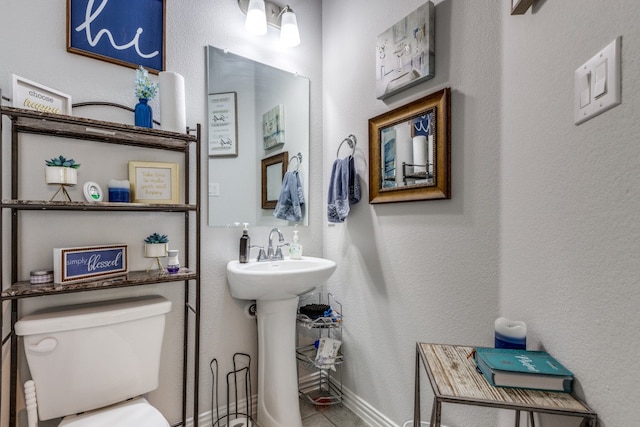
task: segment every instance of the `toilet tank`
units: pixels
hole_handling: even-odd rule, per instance
[[[22,336],[29,369],[36,386],[39,419],[45,420],[94,409],[122,401],[158,388],[161,349],[165,322],[165,314],[171,310],[171,301],[159,296],[146,296],[127,299],[46,309],[24,317],[15,324],[15,334]]]

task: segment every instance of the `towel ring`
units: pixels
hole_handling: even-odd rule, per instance
[[[296,171],[298,171],[301,164],[302,159],[302,155],[299,151],[295,156],[292,156],[289,160],[289,165],[291,164],[292,160],[297,160]]]
[[[341,142],[338,148],[337,152],[337,156],[339,159],[339,153],[342,146],[345,143],[345,141],[352,150],[351,155],[352,157],[355,153],[355,150],[357,142],[355,135],[351,134]]]

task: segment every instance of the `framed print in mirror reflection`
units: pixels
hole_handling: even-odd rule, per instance
[[[373,118],[369,119],[369,174],[370,180],[369,203],[379,203],[440,199],[451,198],[450,173],[451,166],[450,153],[450,88],[445,89]]]
[[[234,156],[238,156],[237,129],[237,107],[236,92],[208,94],[208,153],[210,157]]]

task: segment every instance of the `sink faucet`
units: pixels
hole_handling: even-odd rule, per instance
[[[268,239],[267,256],[267,260],[283,260],[283,255],[281,250],[281,246],[285,246],[284,241],[284,237],[281,231],[277,228],[274,228],[270,231]],[[277,233],[278,237],[278,241],[283,245],[276,245],[276,248],[274,248],[273,241],[274,233]]]

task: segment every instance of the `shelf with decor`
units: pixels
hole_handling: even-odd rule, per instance
[[[9,391],[0,390],[0,398],[3,391],[8,394],[9,426],[18,426],[16,409],[18,386],[18,339],[14,331],[14,324],[20,317],[21,299],[120,288],[135,287],[175,282],[182,282],[184,286],[184,307],[182,386],[182,420],[174,425],[187,425],[188,402],[192,402],[193,410],[191,425],[198,427],[200,299],[200,231],[201,223],[200,200],[201,128],[199,123],[195,129],[186,129],[186,134],[67,115],[47,113],[0,105],[0,136],[3,150],[0,154],[0,188],[4,189],[2,180],[9,177],[10,198],[0,197],[0,207],[3,214],[0,240],[5,254],[11,254],[7,263],[0,263],[0,275],[2,282],[0,293],[0,320],[3,353],[9,354]],[[177,273],[170,274],[162,270],[132,271],[110,277],[59,284],[50,283],[34,284],[20,277],[20,269],[25,270],[23,257],[35,243],[29,243],[22,238],[24,231],[20,224],[27,211],[38,212],[30,215],[47,215],[47,212],[63,211],[77,214],[91,222],[97,214],[104,222],[104,211],[119,215],[128,213],[146,215],[160,213],[168,215],[161,220],[176,224],[175,228],[183,230],[184,264]],[[43,135],[48,143],[56,138],[87,141],[100,144],[122,145],[145,149],[174,152],[182,158],[185,166],[182,170],[182,198],[166,202],[158,200],[147,203],[137,203],[33,200],[20,196],[20,170],[26,165],[21,159],[21,134]],[[1,129],[6,117],[10,122],[10,138],[5,137]],[[9,304],[10,318],[4,322],[5,303]],[[105,105],[123,107],[114,104],[97,102],[82,105]],[[4,367],[0,372],[0,383],[4,383],[2,376],[7,373]],[[2,153],[9,153],[11,159],[2,159]],[[194,379],[190,379],[189,365]],[[190,202],[190,197],[195,196],[194,202]],[[10,151],[6,145],[10,140]],[[5,353],[5,346],[11,349]]]
[[[298,334],[298,343],[296,347],[296,357],[298,366],[299,388],[299,395],[315,405],[324,406],[336,404],[343,402],[342,377],[342,365],[344,361],[344,356],[339,348],[335,350],[331,356],[324,358],[322,346],[326,344],[339,342],[338,347],[341,347],[343,318],[342,313],[342,304],[334,298],[329,292],[324,299],[322,295],[312,294],[300,297],[300,305],[297,316]],[[328,339],[324,344],[322,339]],[[314,342],[302,342],[311,340]]]

